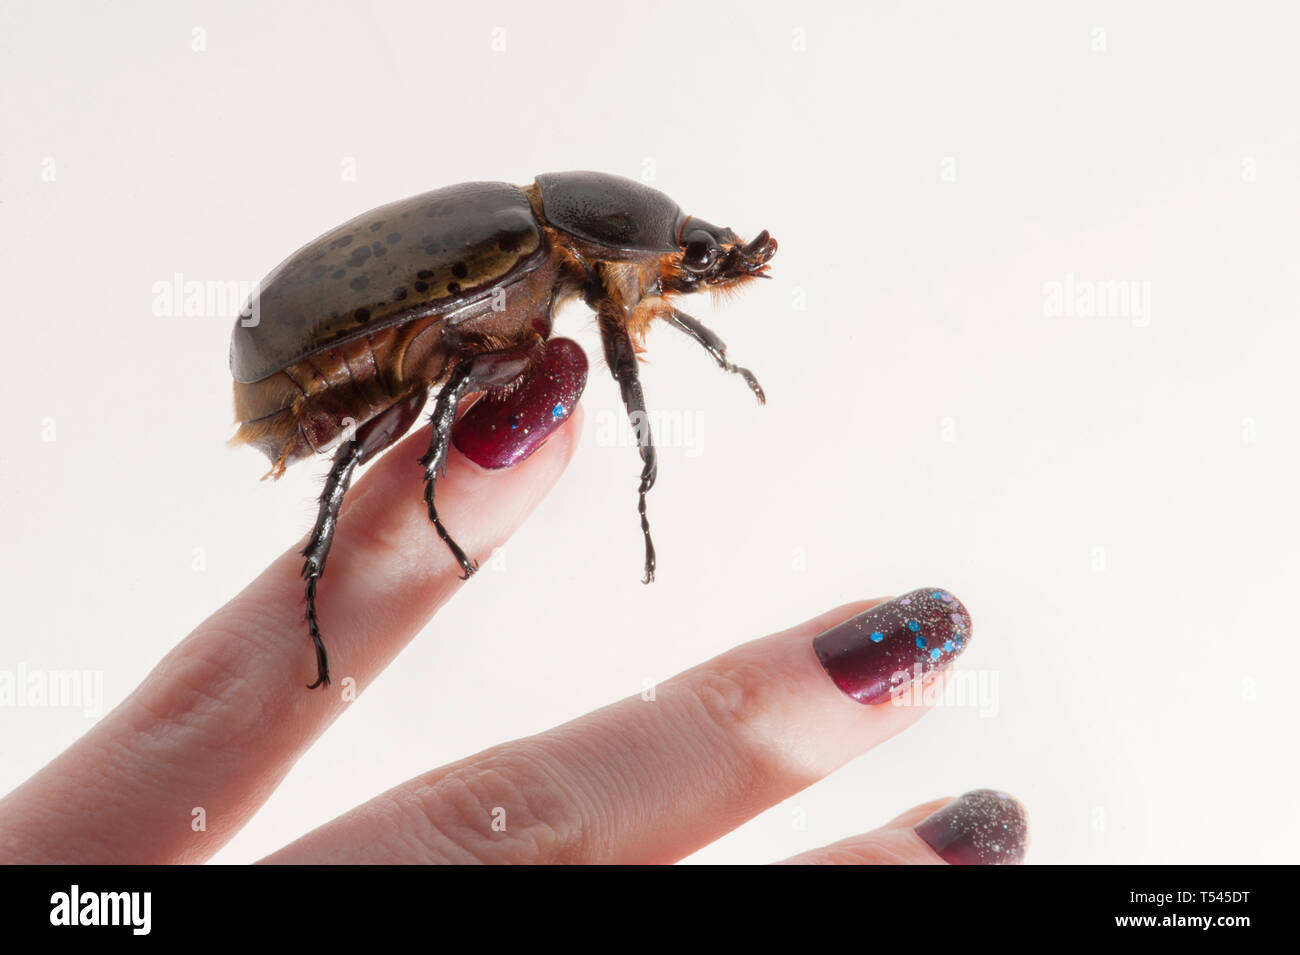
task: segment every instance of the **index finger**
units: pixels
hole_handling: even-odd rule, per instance
[[[300,545],[288,551],[165,657],[133,694],[36,775],[0,801],[0,861],[43,863],[167,863],[200,861],[218,851],[269,796],[304,750],[344,710],[343,686],[366,686],[461,586],[459,565],[433,532],[423,498],[423,472],[416,462],[431,439],[427,426],[378,459],[347,497],[317,604],[342,685],[325,692],[304,689],[316,672],[303,613]],[[484,470],[454,449],[438,486],[439,512],[468,552],[484,556],[508,538],[556,482],[574,451],[580,411],[575,411],[530,458],[506,470]],[[208,808],[206,831],[191,830],[194,806]]]

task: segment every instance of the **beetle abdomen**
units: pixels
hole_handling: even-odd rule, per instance
[[[234,406],[239,428],[230,443],[252,445],[264,453],[273,464],[272,472],[277,478],[287,465],[323,450],[350,426],[357,428],[442,376],[448,356],[441,344],[441,319],[435,317],[418,320],[326,348],[254,383],[234,383]]]
[[[327,348],[430,313],[449,314],[488,295],[497,286],[535,268],[545,260],[541,230],[523,190],[509,183],[479,182],[451,186],[378,207],[322,235],[290,256],[263,281],[253,320],[238,320],[232,337],[230,363],[236,382],[255,382]]]

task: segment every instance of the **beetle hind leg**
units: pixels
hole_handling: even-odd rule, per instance
[[[317,583],[323,571],[337,525],[339,510],[356,468],[364,456],[363,442],[355,438],[344,443],[336,453],[319,500],[320,505],[317,519],[308,543],[301,553],[306,559],[301,573],[306,582],[306,619],[315,650],[318,670],[317,680],[308,686],[309,690],[330,685],[328,657],[318,624],[315,602]]]
[[[718,335],[691,316],[676,310],[671,310],[665,314],[672,325],[690,336],[702,346],[715,360],[723,370],[740,375],[745,381],[761,405],[766,403],[764,391],[754,375],[749,369],[733,364],[727,359],[725,342]]]
[[[328,656],[320,631],[315,603],[318,581],[323,573],[338,522],[340,509],[357,467],[391,445],[409,429],[427,399],[427,390],[422,389],[386,410],[360,427],[352,438],[343,442],[336,453],[320,496],[318,516],[308,543],[301,553],[306,559],[301,573],[306,582],[306,619],[316,655],[318,672],[316,681],[307,688],[312,689],[331,685]]]

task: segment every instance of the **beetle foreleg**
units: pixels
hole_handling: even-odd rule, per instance
[[[306,618],[317,657],[318,679],[307,688],[312,689],[330,684],[328,657],[318,625],[315,604],[317,581],[322,574],[337,524],[340,507],[356,468],[365,453],[361,440],[354,438],[342,444],[335,456],[320,497],[319,513],[309,542],[301,553],[306,559],[301,574],[306,580]]]
[[[646,505],[647,492],[654,486],[657,474],[657,457],[640,381],[636,351],[627,327],[626,314],[618,303],[610,299],[603,299],[597,304],[598,320],[607,364],[620,387],[623,401],[628,412],[630,423],[637,433],[638,446],[643,463],[638,493],[638,508],[645,545],[644,584],[654,581],[656,557],[651,537]]]
[[[718,335],[691,316],[676,310],[672,310],[664,313],[671,324],[687,334],[705,348],[723,370],[738,374],[744,379],[761,404],[765,404],[765,393],[753,373],[746,368],[731,364],[726,357],[726,345]]]

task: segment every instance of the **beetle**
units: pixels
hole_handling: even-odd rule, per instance
[[[445,466],[458,401],[472,393],[506,395],[531,374],[552,331],[553,314],[569,300],[582,299],[596,314],[604,354],[638,438],[642,466],[638,488],[638,509],[645,550],[644,583],[653,581],[656,563],[645,499],[656,480],[657,460],[638,372],[638,356],[651,323],[659,318],[691,337],[725,370],[741,376],[762,404],[765,393],[750,370],[730,363],[723,339],[675,306],[677,297],[700,291],[727,291],[765,274],[778,245],[766,230],[747,243],[731,230],[685,214],[670,197],[639,182],[600,172],[543,173],[526,187],[500,182],[471,182],[441,188],[373,209],[319,236],[278,265],[262,283],[234,326],[230,350],[237,432],[230,443],[253,445],[273,462],[268,477],[339,442],[320,498],[318,516],[305,549],[306,621],[319,669],[313,688],[330,685],[328,658],[314,603],[344,497],[356,469],[408,432],[436,387],[430,446],[419,462],[424,469],[427,516],[468,579],[478,568],[446,530],[435,508],[435,483]]]

